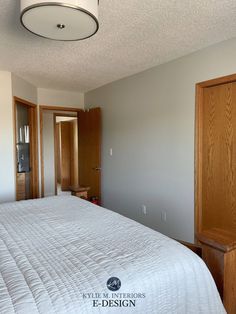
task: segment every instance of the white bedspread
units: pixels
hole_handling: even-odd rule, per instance
[[[143,313],[169,314],[173,313],[186,314],[196,314],[200,313],[211,314],[225,313],[224,309],[212,278],[207,268],[201,259],[183,246],[165,236],[111,211],[98,207],[78,198],[67,196],[65,197],[54,197],[37,200],[18,202],[0,205],[0,314],[7,314],[15,313],[26,314],[74,313],[78,314],[91,313]],[[112,277],[118,277],[121,282],[121,287],[115,296],[107,287],[107,280]],[[114,307],[117,303],[121,307]]]

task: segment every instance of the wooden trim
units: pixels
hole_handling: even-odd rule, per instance
[[[25,100],[15,96],[13,98],[13,119],[14,136],[13,138],[14,142],[14,146],[15,180],[15,187],[16,197],[18,193],[17,184],[17,178],[16,155],[16,107],[17,103],[18,103],[29,108],[29,124],[31,124],[30,131],[30,139],[31,137],[30,146],[31,151],[30,158],[30,163],[32,167],[30,187],[31,187],[31,194],[33,198],[38,198],[39,196],[39,179],[38,175],[39,171],[38,158],[38,128],[37,109],[37,105]]]
[[[57,160],[56,162],[57,156],[56,151],[58,143],[56,135],[56,115],[54,112],[53,116],[54,130],[54,170],[55,170],[54,172],[55,178],[54,182],[55,186],[55,195],[57,195],[58,194],[57,189]]]
[[[83,109],[78,108],[66,107],[53,106],[43,105],[39,105],[39,109],[40,129],[40,151],[41,171],[41,197],[44,197],[44,169],[43,150],[43,112],[46,111],[57,111],[74,112],[78,114],[79,112],[83,110]],[[62,114],[62,116],[66,116],[68,114]],[[60,113],[58,113],[55,115],[60,115]],[[54,149],[55,147],[55,142],[54,144]]]
[[[204,88],[208,88],[214,86],[235,82],[236,82],[236,73],[231,75],[225,76],[218,78],[202,82],[196,84],[195,115],[195,162],[194,171],[195,175],[194,182],[194,196],[195,218],[195,240],[197,240],[197,234],[202,233],[202,202],[201,204],[202,196],[202,139],[203,141],[202,133],[203,125],[202,127],[203,104],[203,96]]]
[[[65,117],[74,118],[78,120],[77,115],[77,111],[75,114],[71,113],[72,114],[64,113],[66,114],[60,113],[53,113],[54,132],[54,158],[55,176],[55,195],[58,195],[57,186],[57,161],[56,163],[57,155],[56,151],[57,149],[58,143],[56,133],[56,117]]]
[[[200,242],[206,244],[210,247],[214,248],[225,253],[234,250],[236,250],[236,238],[235,234],[218,228],[214,228],[212,229],[203,231],[203,232],[198,234],[197,236]],[[236,264],[235,267],[236,269]]]
[[[32,197],[34,198],[38,198],[39,196],[39,180],[38,176],[39,176],[38,155],[38,135],[37,110],[37,106],[30,106],[29,114],[30,116],[30,120],[29,125],[32,124],[30,128],[31,132],[30,133],[30,138],[32,139],[30,142],[31,153],[30,156],[30,162],[33,168],[33,170],[31,173],[31,181],[35,183],[31,185],[32,191],[31,189]]]
[[[195,174],[194,179],[195,177],[195,193],[194,197],[195,209],[195,241],[196,239],[196,234],[200,232],[201,232],[202,210],[201,212],[202,206],[202,202],[201,204],[202,196],[202,121],[201,116],[202,118],[202,113],[203,93],[203,88],[202,88],[198,85],[196,85],[196,96],[195,119],[195,165],[194,170]]]
[[[201,88],[217,86],[218,85],[224,84],[231,83],[236,81],[236,74],[232,74],[230,75],[229,75],[213,79],[197,83],[197,85],[201,87]]]
[[[18,97],[14,96],[13,95],[14,103],[18,102],[22,104],[23,105],[27,106],[34,107],[34,108],[38,106],[37,105],[33,103],[30,102]]]
[[[17,201],[18,188],[17,187],[17,163],[16,152],[17,154],[16,147],[16,100],[14,96],[12,100],[13,110],[13,141],[14,163],[14,171],[15,191],[15,197]]]
[[[41,169],[41,197],[44,197],[44,167],[43,150],[43,118],[43,110],[40,106],[39,109],[40,125],[40,153]]]
[[[65,107],[55,106],[39,105],[39,106],[42,110],[57,111],[61,111],[74,112],[78,112],[84,109],[69,107]]]

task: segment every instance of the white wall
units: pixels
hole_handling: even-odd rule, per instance
[[[72,118],[74,117],[69,117],[57,116],[56,119],[57,124],[59,122],[68,121],[77,120],[77,118],[76,117]]]
[[[16,96],[23,99],[33,103],[36,104],[37,104],[37,88],[33,85],[14,74],[12,72],[12,92],[13,96]]]
[[[42,105],[55,106],[69,107],[80,108],[84,108],[84,95],[83,93],[66,91],[53,90],[41,88],[38,88],[38,104]]]
[[[195,99],[195,83],[229,74],[236,73],[236,38],[219,44],[128,78],[123,79],[87,93],[85,97],[85,107],[101,106],[103,119],[102,170],[102,185],[103,205],[139,221],[170,236],[185,240],[192,241],[194,232],[194,121]],[[147,217],[141,214],[141,204],[146,204],[148,212]],[[167,221],[165,224],[161,219],[161,211],[167,211]],[[113,157],[109,157],[109,148],[113,148]]]
[[[12,90],[11,73],[9,72],[0,71],[0,124],[1,128],[0,133],[0,203],[15,200],[15,174],[14,161],[13,138],[13,115],[12,94]]]
[[[22,98],[31,102],[37,103],[37,89],[32,85],[18,77],[14,75],[9,72],[0,71],[0,127],[1,125],[0,137],[0,203],[8,201],[15,201],[15,154],[14,141],[13,108],[13,104],[12,97],[15,96]]]

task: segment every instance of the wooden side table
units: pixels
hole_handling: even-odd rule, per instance
[[[213,228],[215,229],[205,230],[197,235],[198,240],[201,244],[202,248],[202,257],[211,272],[216,283],[218,289],[221,296],[226,310],[228,314],[232,314],[236,313],[236,237],[235,233],[232,233],[221,229]]]
[[[73,186],[71,186],[69,187],[69,188],[71,191],[71,195],[84,199],[88,200],[88,192],[90,189],[90,187]]]

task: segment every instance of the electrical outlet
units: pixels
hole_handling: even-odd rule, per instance
[[[143,215],[147,215],[147,209],[146,205],[142,205],[142,211]]]
[[[166,211],[162,211],[161,214],[161,220],[166,223],[167,221],[167,215]]]

